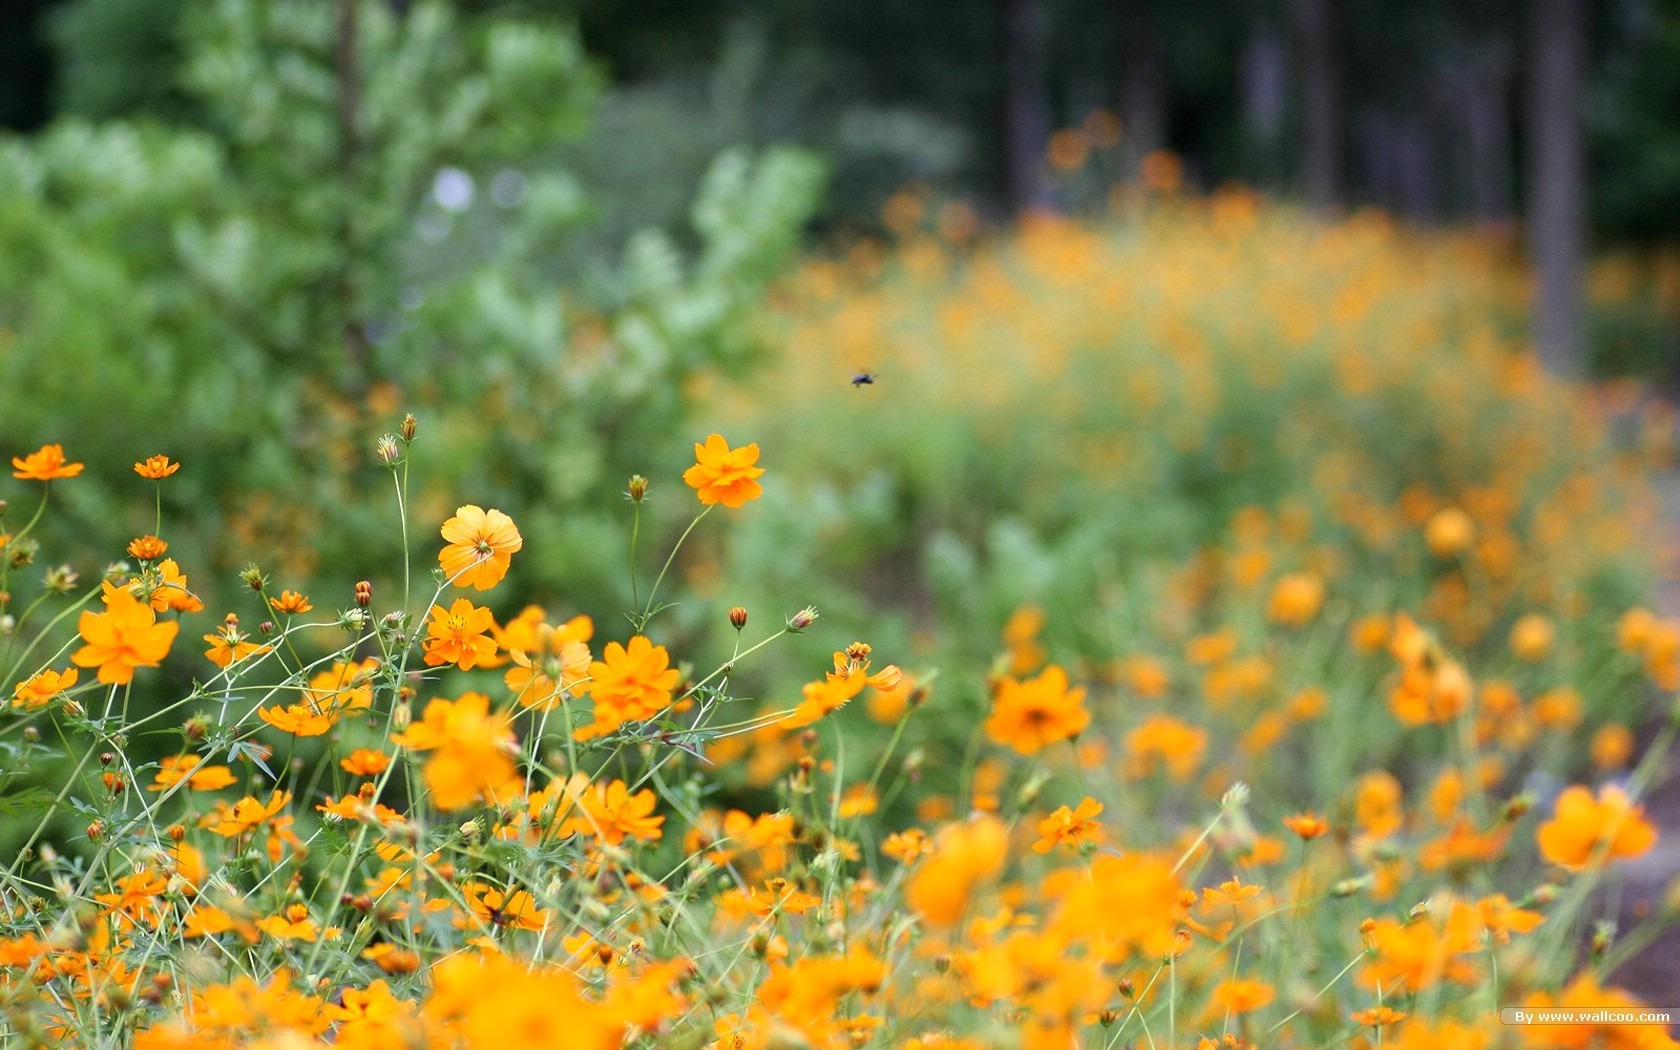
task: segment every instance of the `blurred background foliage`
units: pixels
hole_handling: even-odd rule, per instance
[[[1529,609],[1569,618],[1635,601],[1645,567],[1590,510],[1620,515],[1644,498],[1613,472],[1650,454],[1636,409],[1586,414],[1520,367],[1531,287],[1519,261],[1528,4],[1228,3],[1191,9],[1156,1],[957,4],[393,2],[389,0],[59,0],[34,6],[38,69],[14,65],[0,178],[0,382],[27,393],[0,420],[3,448],[62,441],[93,468],[60,487],[45,551],[112,551],[152,526],[145,488],[125,464],[162,451],[189,465],[163,487],[167,536],[213,612],[236,607],[235,570],[255,557],[280,586],[324,586],[318,604],[343,606],[351,580],[399,578],[394,499],[372,444],[409,410],[421,417],[412,535],[426,563],[435,527],[461,502],[508,509],[528,539],[504,619],[526,598],[596,615],[611,638],[627,600],[625,479],[655,477],[648,551],[680,527],[693,503],[675,478],[708,425],[761,445],[779,481],[730,538],[701,537],[681,566],[698,593],[761,610],[822,603],[835,649],[863,630],[929,662],[942,645],[983,657],[1012,609],[1034,601],[1062,611],[1046,630],[1097,673],[1153,631],[1158,649],[1181,647],[1227,588],[1250,599],[1279,572],[1310,568],[1331,582],[1337,618],[1428,604],[1451,623],[1471,574],[1421,560],[1418,509],[1474,504],[1523,565],[1454,638],[1496,652],[1502,630]],[[1659,374],[1675,360],[1680,267],[1655,247],[1675,234],[1667,171],[1680,149],[1674,94],[1680,4],[1619,0],[1591,9],[1586,116],[1598,169],[1588,203],[1606,250],[1591,277],[1591,346],[1601,370]],[[1210,563],[1254,513],[1308,524],[1241,588]],[[689,635],[722,630],[700,602],[663,621]],[[1599,614],[1571,659],[1602,659],[1609,631]],[[1387,217],[1474,227],[1478,233],[1407,233]],[[1558,523],[1600,530],[1603,543],[1573,547]],[[1231,180],[1313,208],[1266,205]],[[1354,550],[1355,564],[1327,563],[1314,547]],[[851,374],[878,369],[880,383],[848,390]]]

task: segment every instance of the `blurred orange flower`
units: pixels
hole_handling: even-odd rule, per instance
[[[19,479],[50,481],[55,479],[74,477],[82,472],[84,463],[67,463],[61,445],[51,443],[24,457],[13,457],[14,477]]]
[[[1565,789],[1557,800],[1554,817],[1537,830],[1537,841],[1541,855],[1548,861],[1575,871],[1616,860],[1640,856],[1653,847],[1658,832],[1643,816],[1643,807],[1632,802],[1621,788],[1611,785],[1601,788],[1596,800],[1587,787],[1577,785]]]
[[[1021,754],[1035,755],[1045,746],[1075,737],[1089,725],[1090,713],[1083,705],[1085,691],[1083,687],[1069,689],[1066,671],[1052,663],[1038,677],[1023,682],[1006,676],[998,682],[991,713],[984,724],[985,733],[993,742],[1009,746]]]

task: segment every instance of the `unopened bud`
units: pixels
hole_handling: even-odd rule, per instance
[[[818,617],[817,611],[812,607],[806,607],[790,617],[787,623],[788,630],[794,632],[802,631],[811,625]]]
[[[90,840],[96,842],[100,840],[103,834],[103,824],[100,820],[95,820],[88,825],[86,829],[86,837]]]
[[[186,830],[184,826],[177,823],[169,826],[167,830],[168,837],[173,841],[178,843],[182,841],[186,834]]]
[[[649,488],[649,479],[639,474],[631,477],[627,484],[626,495],[629,500],[638,504],[644,500]]]
[[[1507,801],[1503,813],[1504,821],[1514,823],[1531,811],[1536,801],[1535,796],[1531,793],[1525,792],[1514,797]]]
[[[196,743],[203,740],[208,733],[211,723],[207,715],[199,714],[191,717],[183,725],[182,730],[187,741]]]
[[[407,413],[400,424],[400,435],[403,442],[410,443],[414,441],[417,431],[417,418],[411,413]]]
[[[734,628],[738,630],[742,629],[746,626],[748,619],[748,610],[744,607],[737,606],[730,608],[728,614],[729,621]]]
[[[370,581],[362,580],[355,583],[355,603],[362,608],[367,608],[372,602],[372,590]]]

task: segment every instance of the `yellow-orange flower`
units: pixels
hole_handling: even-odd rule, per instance
[[[588,677],[592,659],[588,645],[593,633],[593,623],[589,616],[578,616],[558,627],[542,621],[539,617],[532,630],[502,631],[503,645],[514,665],[505,672],[504,681],[523,707],[549,711],[566,699],[589,692],[590,684]]]
[[[662,646],[655,645],[644,636],[636,635],[631,638],[627,646],[611,641],[604,648],[601,660],[590,664],[590,692],[595,704],[594,723],[579,730],[578,738],[583,739],[609,732],[626,722],[646,720],[671,705],[672,691],[680,677],[678,670],[669,667],[669,652]]]
[[[221,765],[204,766],[202,756],[187,754],[163,757],[160,762],[159,770],[148,790],[163,791],[184,779],[192,790],[218,790],[238,782],[229,767]]]
[[[1164,768],[1173,779],[1181,782],[1187,780],[1201,764],[1206,751],[1207,733],[1205,729],[1194,726],[1168,715],[1156,713],[1128,733],[1125,740],[1128,756],[1127,773],[1134,777],[1148,776],[1157,768]]]
[[[946,826],[936,837],[932,855],[922,862],[906,887],[906,902],[933,927],[950,927],[961,918],[976,890],[1001,872],[1006,858],[1008,833],[1001,821],[988,815],[973,821]]]
[[[619,845],[626,837],[645,841],[657,841],[661,836],[664,817],[653,814],[658,799],[652,789],[645,789],[632,795],[623,781],[616,779],[606,784],[594,783],[579,798],[579,812],[564,823],[561,834],[577,833],[592,837],[606,845]]]
[[[216,632],[203,635],[203,640],[211,645],[204,655],[220,668],[226,669],[232,664],[250,656],[268,652],[273,646],[251,642],[239,628],[237,616],[229,614],[222,627]]]
[[[167,542],[158,537],[151,535],[145,535],[132,540],[126,548],[128,553],[137,559],[144,561],[150,561],[158,559],[168,548]]]
[[[1268,604],[1268,617],[1275,622],[1289,627],[1300,627],[1311,621],[1317,614],[1324,601],[1325,590],[1322,578],[1312,573],[1297,573],[1283,576],[1277,581],[1271,593]]]
[[[1273,1001],[1276,993],[1272,986],[1264,982],[1251,979],[1235,979],[1220,982],[1214,989],[1211,999],[1212,1006],[1216,1011],[1238,1014],[1250,1012],[1261,1008]]]
[[[358,776],[376,776],[384,771],[390,764],[390,757],[378,751],[364,748],[357,748],[346,757],[340,760],[340,766],[348,773]]]
[[[391,740],[409,749],[432,751],[422,771],[434,805],[443,810],[459,810],[480,801],[507,802],[522,793],[523,784],[514,765],[517,743],[506,715],[491,712],[487,695],[469,691],[454,701],[435,699],[428,703],[421,721],[411,724],[405,732],[391,734]]]
[[[440,606],[434,605],[431,610],[427,636],[423,641],[424,663],[429,666],[453,663],[466,671],[496,654],[497,644],[488,633],[494,628],[494,617],[489,607],[475,607],[469,599],[460,598],[455,600],[447,611]]]
[[[1327,820],[1310,812],[1304,812],[1282,818],[1282,823],[1304,841],[1309,841],[1326,833],[1329,828]]]
[[[1468,514],[1456,507],[1449,507],[1440,510],[1430,517],[1425,529],[1426,542],[1432,553],[1441,558],[1448,558],[1468,548],[1475,538],[1475,525]]]
[[[307,613],[314,608],[308,597],[299,592],[291,590],[284,590],[279,597],[269,599],[269,604],[276,612],[284,614],[296,614]]]
[[[1009,677],[1002,678],[998,684],[991,713],[984,724],[985,733],[992,741],[1009,746],[1021,754],[1032,755],[1049,745],[1076,737],[1090,722],[1090,713],[1083,705],[1085,691],[1083,687],[1069,689],[1066,673],[1059,666],[1051,664],[1038,677],[1023,682]]]
[[[1538,613],[1529,613],[1518,619],[1510,629],[1509,644],[1513,655],[1526,662],[1537,662],[1544,659],[1551,651],[1556,637],[1556,627],[1551,619]]]
[[[759,446],[755,443],[731,450],[723,436],[714,433],[708,436],[704,444],[695,444],[696,463],[684,472],[683,481],[696,490],[701,503],[708,505],[722,504],[730,508],[737,508],[761,495],[763,486],[756,480],[765,471],[755,465],[759,456]]]
[[[491,589],[506,575],[513,554],[522,548],[523,540],[512,519],[502,511],[493,508],[487,511],[477,505],[464,505],[457,508],[455,515],[442,523],[441,534],[448,544],[439,552],[439,563],[447,577],[458,587],[472,587],[480,591]]]
[[[70,657],[80,667],[98,667],[97,680],[107,684],[129,684],[136,668],[158,666],[167,654],[179,630],[179,625],[173,622],[157,623],[155,611],[127,591],[116,587],[107,581],[103,585],[104,613],[82,612],[78,621],[78,632],[86,644]]]
[[[295,736],[306,737],[322,735],[332,728],[336,720],[334,712],[310,708],[306,703],[283,706],[258,707],[259,717],[269,725]]]
[[[134,471],[143,478],[158,480],[171,475],[180,469],[180,464],[169,460],[167,455],[160,454],[148,457],[145,461],[135,463],[133,467]]]
[[[1102,804],[1087,795],[1074,810],[1065,805],[1060,807],[1038,823],[1037,830],[1040,838],[1031,846],[1036,853],[1046,854],[1061,844],[1077,851],[1086,846],[1100,843],[1102,836],[1102,825],[1095,819],[1104,809]]]
[[[1575,871],[1615,860],[1640,856],[1653,847],[1657,837],[1656,828],[1643,818],[1643,806],[1633,803],[1621,788],[1607,785],[1601,789],[1596,800],[1586,787],[1576,785],[1563,790],[1557,801],[1554,818],[1537,829],[1537,841],[1541,855],[1548,861]]]
[[[61,445],[49,444],[24,457],[13,457],[14,477],[20,479],[50,481],[55,479],[73,477],[81,473],[85,464],[67,462]]]
[[[76,683],[79,675],[75,668],[68,668],[62,672],[51,669],[43,669],[15,686],[12,705],[29,711],[43,706]]]

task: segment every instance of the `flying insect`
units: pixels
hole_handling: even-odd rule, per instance
[[[864,371],[858,371],[850,381],[855,390],[865,385],[873,385],[879,377],[878,373],[872,373]]]

